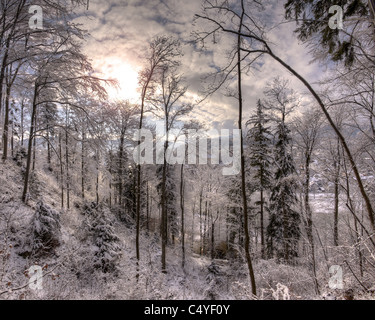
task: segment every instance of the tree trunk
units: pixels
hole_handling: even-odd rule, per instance
[[[191,237],[191,245],[190,243],[191,252],[194,252],[194,229],[195,215],[196,199],[196,198],[195,196],[193,205],[192,220]]]
[[[64,208],[64,178],[63,165],[62,146],[62,134],[60,129],[59,134],[59,153],[60,171],[60,175],[61,193],[61,208]]]
[[[47,140],[47,161],[49,168],[49,170],[52,170],[51,163],[51,155],[50,140],[49,131],[49,127],[47,124],[47,138],[46,136]]]
[[[65,154],[66,174],[66,183],[67,203],[67,209],[70,209],[70,182],[69,163],[69,150],[68,146],[69,142],[68,131],[68,126],[69,120],[68,107],[66,110],[66,117],[65,136]]]
[[[166,249],[168,238],[168,234],[167,230],[168,226],[167,218],[166,201],[166,170],[167,166],[166,157],[166,153],[168,140],[167,138],[164,144],[164,161],[162,173],[162,191],[161,200],[162,218],[161,216],[162,224],[162,272],[166,274]]]
[[[23,148],[24,144],[24,100],[22,100],[21,107],[21,145]],[[0,113],[1,115],[1,111]]]
[[[99,173],[100,175],[99,168],[100,161],[99,156],[99,152],[97,149],[96,154],[96,160],[97,164],[96,171],[96,204],[99,204]]]
[[[34,137],[35,125],[35,119],[37,104],[36,104],[38,92],[38,87],[36,83],[34,89],[34,94],[32,108],[31,122],[29,135],[28,144],[28,148],[27,159],[25,175],[23,192],[22,196],[22,200],[25,204],[26,202],[27,194],[28,190],[29,176],[30,172],[31,162],[32,146]]]
[[[81,152],[81,196],[84,201],[85,198],[85,142],[86,138],[85,133],[83,127],[82,129],[82,133]],[[110,169],[111,171],[111,166],[112,164],[110,162]],[[110,188],[111,190],[111,185]],[[111,207],[111,204],[110,205]]]
[[[36,135],[33,140],[33,156],[32,171],[35,171],[36,157]],[[38,111],[36,111],[36,115],[34,120],[35,132],[37,131],[37,123]]]
[[[203,237],[202,220],[202,210],[203,192],[203,188],[200,193],[199,208],[200,226],[200,241],[199,252],[200,256],[202,255],[203,245]]]
[[[4,120],[3,139],[3,151],[2,160],[4,161],[7,159],[8,147],[9,124],[10,102],[9,100],[10,94],[10,88],[11,90],[10,84],[8,84],[6,89],[5,104],[5,116]]]
[[[264,227],[264,194],[263,187],[261,187],[260,194],[260,217],[261,241],[261,253],[262,259],[265,259],[265,246]]]
[[[113,168],[112,170],[113,163],[113,159],[112,148],[111,150],[110,157],[109,162],[110,160],[109,171],[109,176],[110,174],[109,181],[109,205],[111,209],[112,207],[112,176]]]
[[[147,180],[146,187],[146,226],[147,232],[150,232],[149,219],[149,184]]]
[[[215,256],[215,223],[213,220],[211,223],[211,260],[214,260]]]
[[[184,217],[184,166],[182,163],[181,168],[180,187],[180,197],[181,217],[181,233],[182,241],[181,239],[182,255],[182,267],[184,270],[185,264],[185,236]]]
[[[137,268],[138,271],[138,267],[140,258],[139,239],[140,228],[140,224],[141,190],[141,166],[139,163],[137,166],[137,176],[136,199],[136,250]],[[140,120],[139,123],[139,129],[140,131],[143,127],[144,108],[147,91],[153,75],[156,66],[155,65],[151,67],[150,72],[142,89],[141,100]],[[137,280],[139,276],[137,271]],[[138,146],[140,145],[141,141],[139,141]],[[139,158],[140,160],[140,153]]]
[[[250,242],[248,226],[248,211],[246,189],[245,163],[243,142],[242,127],[243,102],[242,93],[242,81],[241,58],[241,35],[243,20],[245,12],[244,5],[244,0],[241,0],[242,12],[240,22],[238,39],[237,44],[237,54],[238,62],[237,60],[238,80],[238,91],[239,111],[239,115],[238,126],[240,130],[241,140],[240,138],[241,148],[241,185],[243,208],[244,225],[245,241],[245,252],[248,269],[250,278],[252,294],[255,296],[257,295],[256,288],[255,278],[249,248]]]
[[[308,240],[310,245],[311,253],[311,266],[313,274],[313,279],[316,293],[320,296],[319,282],[318,284],[316,269],[315,246],[313,236],[313,227],[312,214],[309,201],[309,195],[310,173],[310,156],[308,155],[305,160],[305,169],[306,169],[304,197],[306,217],[306,231]]]
[[[1,114],[3,102],[2,100],[3,92],[3,88],[5,76],[6,67],[8,56],[9,47],[10,41],[10,36],[9,34],[6,45],[4,49],[3,57],[0,72],[0,114]]]
[[[334,246],[338,246],[339,245],[338,240],[338,225],[339,205],[339,192],[340,164],[340,158],[339,141],[337,141],[337,152],[336,157],[337,157],[334,162],[335,177],[334,182],[335,186],[334,187]]]
[[[118,176],[118,180],[119,200],[119,205],[121,206],[123,203],[123,166],[124,146],[124,135],[125,133],[123,129],[121,132],[119,150],[119,161]]]
[[[361,277],[363,277],[363,260],[361,246],[361,235],[358,228],[358,223],[356,219],[352,219],[354,220],[354,224],[356,235],[356,242],[353,244],[356,248],[357,246],[358,258],[359,261],[358,261],[360,272]]]
[[[134,218],[135,220],[138,215],[136,213],[138,209],[137,208],[138,201],[137,199],[138,193],[136,189],[137,187],[136,175],[133,175],[132,187],[133,189],[132,200],[132,204],[131,211],[133,220]]]
[[[203,233],[203,254],[206,255],[207,249],[207,238],[208,236],[207,231],[208,227],[207,227],[208,207],[208,202],[206,199],[205,203],[204,216]]]
[[[12,126],[11,133],[12,131],[11,138],[11,156],[14,157],[14,137],[15,133],[14,122],[15,120],[13,116],[12,121]]]

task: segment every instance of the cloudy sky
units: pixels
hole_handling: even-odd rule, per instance
[[[149,42],[157,35],[172,35],[179,38],[183,44],[183,54],[181,72],[184,76],[189,87],[188,97],[197,98],[203,84],[201,79],[206,73],[212,71],[214,66],[225,65],[225,49],[218,45],[212,47],[213,51],[201,52],[188,43],[192,40],[191,33],[198,27],[193,25],[194,14],[201,13],[202,4],[203,0],[90,0],[89,10],[79,20],[89,32],[91,36],[85,46],[85,52],[92,60],[93,66],[102,76],[118,78],[122,87],[120,92],[110,92],[111,97],[121,97],[131,99],[136,99],[137,73],[143,66]],[[268,36],[274,51],[310,81],[316,81],[321,73],[318,65],[308,63],[311,59],[306,48],[293,36],[294,23],[285,23],[275,28]],[[223,92],[219,92],[202,104],[196,107],[192,116],[217,129],[232,128],[236,125],[238,114],[237,100],[223,96]],[[291,79],[292,87],[302,93],[306,90],[276,63],[269,58],[265,58],[264,63],[260,70],[252,72],[244,80],[245,117],[249,116],[255,106],[257,99],[262,98],[264,88],[267,82],[279,75]],[[276,24],[283,21],[283,7],[284,1],[273,0],[268,3],[265,16],[269,23]]]

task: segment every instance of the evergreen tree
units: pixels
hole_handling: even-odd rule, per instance
[[[120,240],[118,236],[116,235],[113,222],[110,218],[109,209],[102,204],[97,205],[96,203],[92,202],[92,203],[84,205],[84,214],[86,217],[86,227],[90,235],[91,235],[94,246],[94,262],[93,264],[95,268],[100,270],[104,273],[117,273],[117,262],[121,255],[121,248],[119,244]]]
[[[172,166],[166,164],[165,195],[165,202],[167,222],[167,234],[171,234],[171,241],[173,245],[175,243],[175,239],[179,234],[179,229],[177,217],[178,217],[177,212],[177,206],[178,202],[177,200],[176,193],[177,187],[175,182],[175,178]],[[163,173],[163,165],[158,165],[156,171],[159,182],[156,187],[159,194],[162,195]],[[162,203],[159,204],[162,205]]]
[[[108,217],[104,211],[103,214],[98,216],[95,223],[94,232],[94,243],[96,247],[94,257],[94,267],[95,267],[101,270],[105,273],[117,271],[117,262],[121,254],[121,248],[118,244],[120,240],[116,234],[112,222],[108,218]]]
[[[264,213],[267,208],[264,192],[270,188],[272,179],[271,160],[271,150],[272,142],[271,137],[272,135],[268,127],[266,126],[269,121],[264,112],[264,107],[260,100],[258,100],[256,114],[253,115],[247,123],[248,126],[252,126],[249,130],[247,136],[250,148],[250,166],[255,169],[252,179],[255,183],[253,185],[253,190],[260,192],[260,200],[254,203],[259,208],[256,214],[260,216],[261,242],[262,250],[262,257],[265,258],[265,248],[264,225]]]
[[[60,245],[60,215],[57,211],[52,209],[42,201],[38,201],[35,212],[32,221],[32,231],[31,248],[31,252],[37,256],[41,256],[53,253],[53,250]]]
[[[300,214],[293,208],[297,201],[296,193],[297,187],[297,182],[295,177],[296,171],[292,156],[288,150],[290,141],[290,132],[285,123],[281,122],[277,126],[275,153],[275,163],[277,167],[274,180],[276,182],[272,188],[270,200],[270,219],[267,231],[267,243],[269,256],[273,256],[275,252],[278,259],[281,259],[288,263],[293,263],[298,254],[298,241],[300,237],[300,231],[299,227],[300,221]]]
[[[314,51],[321,57],[325,55],[334,61],[344,61],[347,66],[352,66],[356,58],[368,55],[358,45],[358,31],[363,30],[363,25],[372,33],[371,28],[368,27],[373,17],[369,4],[373,1],[355,0],[347,0],[343,1],[325,0],[326,1],[316,0],[301,1],[299,0],[288,0],[285,4],[285,15],[288,20],[294,20],[298,22],[295,32],[300,40],[304,42],[309,41],[313,44]],[[333,29],[328,22],[333,15],[329,8],[335,5],[339,5],[343,10],[343,16],[347,21],[345,22],[355,24],[351,33],[340,32],[339,28]],[[370,35],[366,40],[374,41]],[[368,47],[371,48],[373,44]]]

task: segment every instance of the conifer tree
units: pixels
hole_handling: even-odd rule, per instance
[[[293,208],[297,201],[296,193],[297,187],[297,182],[295,176],[296,170],[292,156],[289,151],[290,136],[290,132],[285,123],[281,122],[278,126],[276,135],[277,139],[275,149],[275,163],[277,167],[274,178],[275,183],[272,188],[269,207],[270,213],[270,219],[267,231],[267,242],[269,257],[276,253],[277,258],[283,260],[288,263],[293,263],[298,254],[298,241],[300,238],[300,231],[299,227],[300,221],[300,214]]]
[[[271,164],[272,166],[271,150],[272,142],[271,137],[272,135],[267,124],[269,120],[264,112],[264,107],[260,99],[258,100],[256,113],[253,115],[247,123],[248,126],[252,126],[249,130],[247,136],[250,148],[250,166],[255,169],[253,176],[254,183],[253,189],[260,192],[260,199],[254,204],[260,209],[256,214],[260,216],[261,245],[262,249],[262,258],[265,258],[265,248],[264,225],[264,213],[267,208],[266,198],[265,200],[264,192],[270,188],[272,179],[272,173]]]
[[[120,238],[116,235],[113,224],[108,218],[107,214],[103,211],[102,214],[97,216],[95,223],[94,230],[94,242],[95,246],[94,263],[94,267],[95,267],[103,271],[104,273],[115,272],[117,271],[117,262],[121,254],[121,247],[119,246]]]
[[[114,273],[118,272],[117,265],[118,260],[121,256],[121,248],[119,244],[120,240],[115,231],[112,219],[110,217],[110,213],[107,207],[103,203],[97,204],[94,202],[90,203],[84,203],[83,212],[86,218],[84,227],[88,232],[94,244],[94,257],[93,266],[104,273]]]
[[[296,170],[290,146],[291,140],[290,131],[287,125],[287,118],[299,105],[299,99],[295,92],[289,88],[289,82],[277,77],[268,86],[265,93],[268,99],[266,102],[266,109],[270,110],[275,122],[277,123],[275,136],[274,159],[274,163],[276,167],[273,184],[271,191],[269,210],[269,224],[267,228],[267,244],[268,254],[271,258],[275,253],[278,260],[282,260],[288,263],[294,263],[295,259],[298,255],[298,243],[300,236],[300,213],[294,210],[297,203],[297,187]]]

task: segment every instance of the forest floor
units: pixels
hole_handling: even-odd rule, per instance
[[[139,265],[136,260],[134,227],[115,221],[115,231],[120,239],[121,257],[118,263],[118,272],[115,276],[93,270],[92,263],[91,244],[87,242],[81,230],[83,219],[78,203],[79,199],[72,196],[72,209],[60,210],[60,191],[58,182],[53,173],[43,169],[37,169],[30,188],[31,195],[26,206],[20,201],[23,187],[22,168],[11,159],[0,165],[0,299],[122,299],[126,300],[139,299],[196,299],[200,300],[209,299],[251,299],[251,294],[246,265],[241,258],[231,262],[224,259],[211,259],[192,252],[190,247],[186,247],[186,257],[185,268],[181,266],[182,257],[180,244],[167,247],[167,274],[160,273],[161,249],[159,235],[142,231],[140,246],[141,257]],[[328,268],[339,260],[339,255],[332,254],[333,249],[323,244],[330,242],[329,209],[333,201],[330,194],[318,194],[312,197],[312,204],[316,211],[314,219],[317,228],[320,232],[321,247],[317,249],[317,266],[320,289],[319,295],[315,290],[308,261],[302,260],[295,266],[279,264],[272,260],[255,259],[254,265],[259,299],[320,299],[329,298],[344,299],[344,290],[331,290],[328,286],[330,276]],[[24,254],[30,231],[30,225],[39,197],[51,207],[61,212],[61,244],[51,256],[39,258]],[[33,264],[43,267],[43,283],[42,290],[33,290],[28,284],[30,276],[27,271]],[[372,299],[374,294],[362,294],[354,279],[349,275],[345,279],[345,289],[354,287],[357,299]]]

